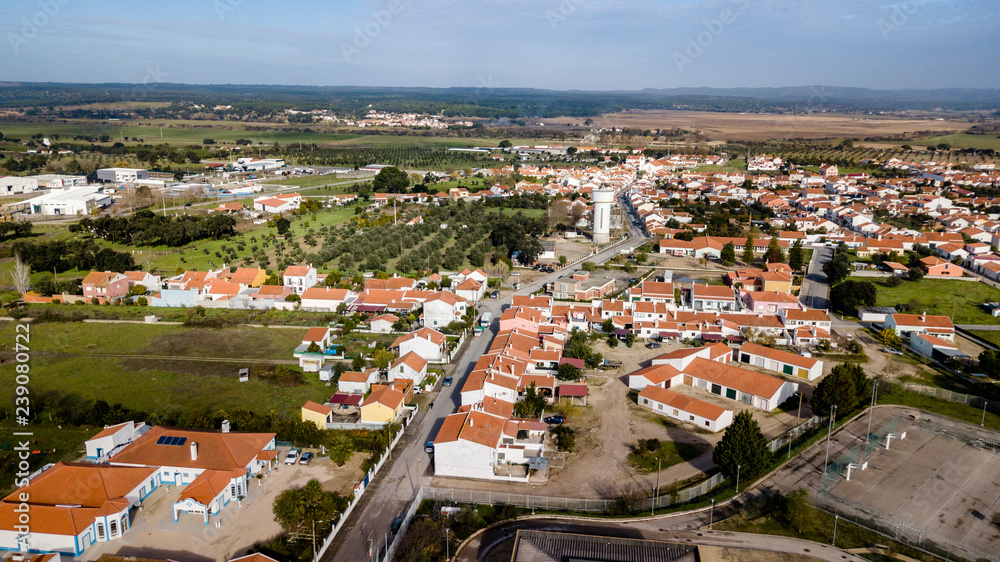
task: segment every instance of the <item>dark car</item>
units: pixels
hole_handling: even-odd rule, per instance
[[[557,415],[546,417],[543,421],[547,424],[553,425],[557,425],[561,424],[565,421],[563,416]]]
[[[448,376],[443,379],[442,384],[444,386],[451,386],[454,377]]]
[[[391,531],[393,534],[397,533],[400,529],[402,525],[403,521],[403,516],[398,516],[394,518],[391,524]]]
[[[661,344],[657,342],[650,342],[645,346],[649,349],[656,349],[661,347]]]
[[[434,451],[434,442],[432,441],[427,441],[425,445],[425,452],[429,453],[433,453]]]
[[[301,455],[300,461],[298,461],[300,465],[306,465],[310,464],[313,459],[315,455],[313,452],[306,452]]]
[[[540,264],[535,264],[532,269],[532,270],[536,271],[540,269]]]

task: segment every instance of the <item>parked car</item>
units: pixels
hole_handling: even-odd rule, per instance
[[[490,295],[491,300],[492,299],[498,299],[500,294],[498,290],[494,290]]]
[[[651,342],[646,344],[647,349],[657,349],[661,347],[661,344],[657,342]]]
[[[286,465],[290,465],[295,464],[298,460],[299,454],[299,450],[292,448],[287,454],[284,461]]]
[[[300,461],[299,459],[298,464],[303,465],[308,465],[312,461],[315,456],[313,452],[306,452],[301,455]]]
[[[883,349],[884,352],[899,356],[903,356],[905,354],[901,351],[896,349],[888,348],[888,347]]]
[[[561,424],[565,421],[563,416],[559,415],[554,415],[556,416],[551,416],[544,418],[544,423],[552,425],[557,425]]]
[[[433,441],[430,441],[426,442],[424,450],[428,453],[433,453],[434,451],[434,443]]]
[[[453,377],[452,376],[448,376],[443,379],[442,384],[443,386],[448,387],[446,386],[451,386],[453,381]]]
[[[400,529],[402,525],[403,521],[403,516],[398,516],[394,518],[391,524],[391,531],[393,534],[397,533]]]

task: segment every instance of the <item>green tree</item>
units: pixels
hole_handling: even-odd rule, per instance
[[[307,528],[310,532],[315,522],[317,533],[328,530],[347,506],[348,502],[346,498],[334,493],[323,490],[321,483],[314,478],[301,488],[287,489],[280,493],[275,499],[272,505],[272,510],[276,522],[287,532],[291,533],[304,532]]]
[[[720,257],[721,260],[724,265],[730,266],[735,263],[736,259],[735,245],[731,242],[727,242],[721,250]]]
[[[884,345],[891,348],[899,348],[901,344],[901,338],[894,328],[886,328],[878,332],[878,339]]]
[[[512,146],[512,142],[510,140],[504,139],[499,142],[498,146],[503,149],[504,148],[509,148]]]
[[[405,193],[409,184],[409,179],[406,173],[398,168],[393,166],[381,169],[372,181],[372,186],[375,192],[394,193]]]
[[[385,370],[396,356],[391,350],[380,347],[373,352],[371,359],[373,366],[381,370]]]
[[[597,270],[597,266],[594,262],[588,261],[586,261],[581,264],[581,268],[585,271],[589,272],[593,272]]]
[[[519,418],[526,419],[534,419],[540,417],[546,403],[546,399],[544,395],[538,392],[535,384],[533,381],[526,390],[524,400],[515,404],[514,409],[514,415]]]
[[[564,255],[560,255],[558,258],[558,263],[559,261],[560,265],[564,265],[566,264],[568,260],[566,256]]]
[[[877,289],[874,284],[868,281],[847,280],[833,287],[830,292],[830,304],[833,309],[844,314],[857,315],[859,306],[875,306],[877,299]]]
[[[817,521],[816,510],[810,503],[808,497],[808,492],[805,488],[800,488],[786,495],[784,503],[784,514],[789,523],[793,525],[800,534],[805,529],[810,529],[816,526]]]
[[[785,256],[783,251],[780,247],[779,241],[777,236],[772,236],[769,242],[769,245],[764,257],[767,262],[772,263],[783,263],[785,260]]]
[[[907,279],[914,282],[919,281],[924,277],[924,272],[918,267],[913,267],[908,270],[907,275]]]
[[[557,450],[562,451],[571,452],[575,446],[575,431],[571,428],[565,425],[559,425],[551,431],[551,434],[556,437]]]
[[[287,218],[282,216],[278,216],[273,222],[278,234],[282,236],[288,233],[291,225],[291,221]]]
[[[754,241],[753,236],[748,236],[745,245],[744,244],[741,260],[743,263],[748,265],[754,263]]]
[[[789,251],[789,255],[788,264],[793,271],[797,271],[801,270],[804,264],[804,252],[801,239],[797,239]]]
[[[823,265],[823,272],[828,276],[828,281],[831,286],[835,285],[848,277],[851,271],[849,255],[845,247],[841,246],[836,250],[832,259]]]
[[[563,363],[557,367],[557,378],[560,380],[569,381],[578,380],[582,375],[582,371],[577,367],[569,363]]]
[[[732,424],[726,428],[725,433],[713,451],[713,461],[727,476],[735,478],[738,471],[741,478],[752,478],[763,473],[767,469],[772,457],[767,441],[758,424],[749,411],[744,410],[735,416]]]
[[[613,319],[609,318],[602,323],[602,332],[609,335],[613,333],[615,329]]]
[[[640,264],[644,263],[646,262],[648,258],[648,254],[644,252],[638,252],[635,256],[635,261]]]
[[[349,461],[354,451],[353,443],[350,438],[342,434],[336,434],[331,441],[330,450],[330,460],[337,464],[342,465]]]
[[[978,360],[979,368],[983,373],[992,378],[996,379],[1000,378],[1000,353],[994,350],[987,349],[980,353]]]
[[[860,405],[866,403],[865,399],[870,391],[871,382],[865,374],[861,366],[855,363],[844,363],[835,366],[827,376],[819,383],[811,398],[812,409],[815,414],[821,416],[829,414],[832,406],[837,405],[837,415],[842,417],[854,411]]]

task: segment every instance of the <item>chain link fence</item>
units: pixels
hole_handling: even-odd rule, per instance
[[[950,391],[945,389],[929,387],[912,383],[905,383],[903,386],[904,390],[911,392],[952,402],[964,404],[983,409],[984,412],[989,412],[1000,415],[1000,402],[995,401],[972,395]]]

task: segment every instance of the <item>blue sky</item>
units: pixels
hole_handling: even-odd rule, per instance
[[[662,0],[337,0],[325,1],[233,0],[104,1],[82,0],[0,1],[0,81],[107,82],[148,82],[401,86],[532,87],[552,89],[635,90],[644,88],[826,85],[886,88],[1000,87],[1000,2],[993,0]]]

